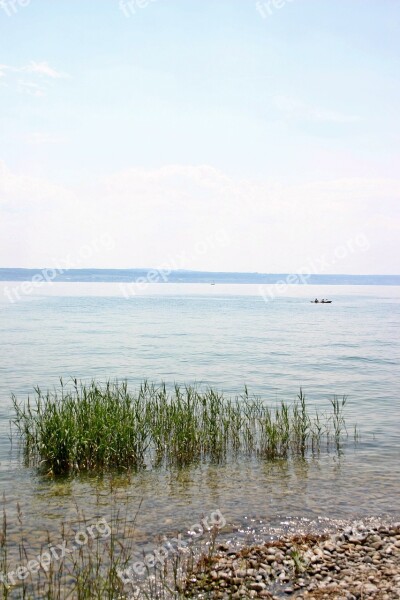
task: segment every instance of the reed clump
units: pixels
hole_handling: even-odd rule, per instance
[[[155,466],[173,467],[186,465],[202,461],[222,461],[240,454],[266,459],[284,458],[319,451],[323,441],[325,447],[338,449],[347,432],[343,415],[346,399],[333,398],[330,412],[310,412],[302,389],[293,403],[281,403],[270,407],[257,396],[250,396],[246,387],[243,394],[234,398],[228,398],[213,389],[202,390],[192,386],[176,386],[172,389],[144,382],[135,394],[130,391],[126,382],[107,382],[104,386],[94,381],[89,384],[74,382],[66,387],[61,380],[61,389],[44,393],[36,387],[34,398],[22,403],[13,397],[15,413],[14,423],[20,436],[26,464],[39,466],[52,476],[74,472],[119,469],[138,470]]]

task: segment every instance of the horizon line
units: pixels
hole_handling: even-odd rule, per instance
[[[212,270],[183,269],[167,269],[160,267],[110,267],[87,267],[61,268],[56,266],[48,267],[0,267],[0,271],[33,271],[38,272],[52,270],[59,271],[60,274],[87,271],[122,271],[127,272],[138,271],[142,272],[159,271],[166,271],[168,270],[169,274],[178,273],[228,275],[256,275],[260,276],[279,275],[297,275],[302,273],[295,271],[272,271],[268,272],[264,271],[228,271],[220,270],[216,271]],[[400,277],[400,273],[318,273],[314,272],[312,273],[306,273],[305,275],[322,277],[341,276],[368,277]]]

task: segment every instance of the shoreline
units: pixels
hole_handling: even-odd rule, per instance
[[[184,597],[201,599],[212,598],[230,599],[251,598],[268,598],[272,600],[291,598],[298,600],[324,599],[353,600],[368,598],[379,600],[395,600],[400,598],[400,522],[370,525],[358,520],[332,534],[288,535],[259,544],[233,548],[224,543],[217,545],[215,554],[200,560],[187,579]]]

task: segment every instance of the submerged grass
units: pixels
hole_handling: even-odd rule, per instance
[[[125,582],[120,576],[138,560],[138,553],[135,544],[136,515],[132,521],[127,514],[117,512],[108,520],[109,530],[106,538],[94,530],[95,536],[88,535],[87,543],[77,546],[76,541],[77,532],[93,531],[93,521],[89,521],[77,512],[77,518],[70,522],[63,522],[58,532],[47,532],[40,546],[32,547],[32,541],[28,543],[22,517],[18,508],[18,527],[8,521],[4,507],[0,527],[0,598],[7,600],[160,600],[177,600],[184,597],[180,591],[184,586],[186,575],[193,567],[202,549],[189,549],[184,557],[171,552],[162,568],[147,570],[137,581]],[[208,540],[215,541],[214,530],[205,535],[204,548],[210,544]]]
[[[283,402],[273,407],[268,406],[258,396],[250,396],[246,387],[241,397],[228,398],[212,389],[200,390],[192,386],[176,386],[171,390],[144,381],[137,393],[131,393],[126,382],[107,382],[104,386],[94,381],[88,384],[73,380],[73,385],[65,387],[61,379],[61,389],[44,393],[36,387],[34,400],[20,402],[13,396],[15,415],[14,422],[21,438],[26,464],[38,465],[51,475],[59,475],[73,472],[118,469],[140,470],[150,466],[181,466],[207,460],[219,462],[240,453],[265,459],[286,458],[311,452],[318,452],[322,442],[336,449],[347,432],[343,415],[346,399],[333,398],[331,413],[310,413],[302,390],[292,404]]]

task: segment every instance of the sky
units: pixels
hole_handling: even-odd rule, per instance
[[[63,262],[73,267],[123,268],[158,267],[167,262],[184,269],[278,273],[298,273],[312,263],[320,273],[400,274],[400,0],[79,0],[0,0],[0,267],[50,267]]]

